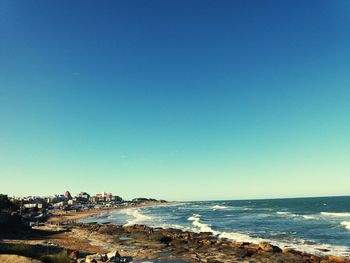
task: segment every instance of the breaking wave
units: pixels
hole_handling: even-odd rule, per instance
[[[350,212],[344,211],[344,204],[338,204],[328,205],[324,212],[318,210],[323,201],[319,204],[317,198],[307,207],[299,204],[298,200],[290,205],[290,201],[264,201],[263,206],[260,201],[254,201],[237,203],[237,201],[213,202],[197,202],[179,205],[171,208],[166,206],[150,208],[127,208],[111,212],[106,219],[106,214],[85,220],[89,222],[109,222],[115,224],[131,225],[136,224],[145,224],[152,227],[173,228],[185,231],[200,232],[210,232],[219,237],[238,242],[248,242],[257,243],[265,241],[282,248],[287,247],[314,254],[325,255],[338,255],[350,258],[350,245],[349,241],[350,233]],[[319,238],[319,234],[331,228],[335,231],[329,231],[325,237]],[[281,203],[277,206],[274,202]]]
[[[345,226],[346,229],[350,230],[350,221],[344,221],[340,223],[342,224],[341,225]]]
[[[215,205],[211,207],[213,210],[222,209],[226,209],[229,207],[219,205]]]
[[[310,220],[317,219],[317,217],[309,215],[303,215],[302,217],[305,219]]]
[[[276,212],[276,214],[287,217],[296,218],[304,219],[309,220],[313,220],[317,219],[317,217],[313,215],[304,215],[296,214],[289,212],[280,211]]]
[[[220,232],[214,231],[211,227],[211,225],[202,223],[200,222],[201,216],[197,214],[193,214],[193,216],[189,217],[188,220],[191,221],[192,221],[193,227],[194,225],[197,229],[196,230],[200,232],[211,232],[216,235]]]
[[[344,256],[344,254],[348,247],[339,246],[335,246],[324,244],[319,244],[306,240],[298,238],[294,238],[287,241],[278,241],[273,239],[269,239],[251,236],[247,234],[235,232],[230,232],[218,231],[214,230],[210,224],[203,223],[200,221],[202,217],[198,214],[194,214],[187,219],[192,222],[194,229],[190,229],[195,232],[211,232],[220,238],[225,238],[233,241],[240,242],[251,242],[257,244],[261,242],[265,241],[272,244],[282,248],[285,247],[291,247],[297,250],[320,255],[327,254],[326,252],[322,252],[322,250],[327,251],[335,255],[340,255]],[[350,222],[343,222],[345,226],[345,224],[350,227]]]
[[[348,212],[341,212],[335,213],[337,212],[322,212],[320,213],[324,216],[337,217],[350,217],[350,213]]]
[[[127,223],[123,226],[128,226],[149,221],[153,219],[153,217],[140,213],[140,210],[136,208],[130,208],[128,209],[122,209],[121,212],[129,217]]]
[[[276,214],[286,216],[292,217],[296,217],[299,216],[299,215],[291,213],[292,212],[286,212],[282,211],[284,212],[278,211],[277,210]]]
[[[176,224],[170,224],[162,223],[164,224],[154,225],[151,226],[155,227],[160,227],[166,229],[170,228],[171,229],[178,229],[184,231],[192,231],[194,230],[190,227],[180,225]]]
[[[197,214],[193,214],[192,216],[187,219],[190,221],[192,221],[192,225],[196,228],[191,230],[197,232],[211,232],[214,234],[212,235],[217,235],[222,238],[226,238],[232,240],[239,241],[243,241],[252,240],[253,238],[248,235],[239,233],[229,232],[225,232],[217,231],[212,228],[210,224],[206,224],[201,222],[201,216]],[[253,240],[259,242],[262,239],[256,239],[258,240]]]

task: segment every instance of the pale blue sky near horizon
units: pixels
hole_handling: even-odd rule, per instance
[[[86,191],[92,194],[104,191],[112,192],[128,199],[142,196],[173,200],[198,200],[350,195],[350,1],[162,1],[158,0],[122,1],[36,1],[2,0],[0,6],[0,192],[12,195],[44,195],[57,193]]]

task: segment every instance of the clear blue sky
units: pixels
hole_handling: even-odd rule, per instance
[[[0,192],[15,195],[63,193],[66,189],[74,193],[84,190],[92,194],[103,191],[109,191],[127,198],[143,196],[176,200],[192,200],[336,195],[350,195],[350,1],[180,1],[144,1],[30,1],[2,0],[0,7]]]

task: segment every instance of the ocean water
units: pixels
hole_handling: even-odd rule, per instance
[[[98,222],[103,223],[108,222],[119,225],[145,224],[153,227],[174,228],[198,232],[212,232],[222,238],[238,241],[258,242],[267,241],[282,248],[289,247],[308,252],[321,255],[329,254],[350,257],[350,197],[324,197],[320,198],[299,198],[289,199],[222,201],[188,202],[174,205],[139,208],[130,208],[108,212],[96,217],[89,218],[84,222]]]

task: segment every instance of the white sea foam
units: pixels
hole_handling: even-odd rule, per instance
[[[302,217],[305,219],[310,220],[317,219],[317,217],[309,215],[303,215]]]
[[[344,246],[335,246],[324,244],[318,244],[308,240],[298,239],[294,239],[286,241],[279,241],[272,239],[265,239],[257,237],[253,237],[248,234],[235,232],[223,232],[214,230],[211,225],[207,224],[201,222],[201,216],[197,214],[193,214],[192,216],[187,219],[192,222],[194,228],[190,230],[197,232],[211,232],[221,238],[226,238],[233,241],[242,242],[246,242],[259,243],[265,241],[282,248],[286,247],[290,247],[297,250],[306,252],[318,255],[325,255],[330,254],[344,256],[348,256],[347,252],[348,248]],[[331,252],[322,252],[322,250],[328,250]]]
[[[190,227],[180,225],[176,224],[171,224],[163,223],[165,224],[161,224],[153,226],[154,227],[160,227],[166,229],[170,228],[177,229],[184,231],[192,231],[194,230]]]
[[[289,212],[285,212],[277,211],[276,214],[283,215],[287,215],[291,213]]]
[[[350,212],[337,212],[339,213],[335,212],[322,212],[320,213],[324,216],[337,217],[350,217]]]
[[[318,218],[317,217],[313,215],[302,215],[296,214],[289,212],[279,211],[275,213],[282,216],[284,216],[294,218],[310,220],[314,220]]]
[[[344,221],[340,223],[342,224],[341,225],[345,226],[346,229],[350,230],[350,221]]]
[[[226,238],[233,241],[240,242],[247,242],[258,243],[263,241],[265,240],[257,237],[252,237],[246,234],[234,232],[220,232],[219,235],[220,238]]]
[[[200,222],[201,216],[197,214],[193,214],[192,216],[187,219],[190,221],[192,221],[193,226],[195,226],[199,232],[211,232],[215,235],[219,234],[218,233],[218,232],[213,230],[209,224],[205,224]]]
[[[288,247],[300,251],[302,251],[317,255],[330,255],[349,256],[348,252],[348,248],[345,246],[336,246],[325,244],[320,244],[307,240],[300,239],[296,238],[284,241],[277,240],[273,239],[266,239],[257,237],[253,237],[247,234],[230,232],[221,232],[219,235],[220,238],[227,238],[234,241],[241,242],[251,242],[257,244],[264,241],[279,247],[284,248]],[[321,250],[329,250],[329,252],[324,252]]]
[[[220,205],[215,205],[211,207],[213,210],[222,209],[227,209],[228,207]]]
[[[196,214],[195,214],[187,219],[193,222],[192,223],[195,227],[195,229],[191,229],[196,231],[194,232],[212,232],[214,236],[215,235],[219,235],[219,237],[237,241],[243,241],[252,240],[252,237],[249,236],[245,234],[230,232],[222,232],[214,230],[211,226],[211,225],[203,223],[200,221],[201,217],[200,215]]]
[[[153,217],[146,215],[145,215],[140,212],[140,209],[134,208],[130,208],[126,209],[122,209],[121,212],[126,215],[130,217],[127,222],[124,226],[128,226],[149,221],[153,219]]]
[[[292,212],[278,211],[277,210],[276,214],[290,217],[298,217],[299,215],[291,213]]]
[[[191,225],[183,224],[172,217],[165,216],[161,216],[156,213],[154,215],[144,214],[144,209],[131,208],[119,210],[117,214],[123,214],[127,216],[127,221],[126,225],[131,225],[141,223],[154,227],[173,228],[180,229],[184,231],[205,232],[211,232],[221,238],[226,238],[233,241],[258,243],[264,241],[280,247],[290,247],[294,249],[314,254],[327,255],[334,254],[332,255],[348,256],[349,258],[348,247],[328,245],[329,244],[322,244],[309,240],[303,240],[299,238],[288,237],[284,237],[282,242],[279,237],[271,236],[271,239],[264,239],[248,232],[240,232],[218,231],[211,224],[204,220],[201,211],[201,207],[196,207],[197,213],[187,218],[191,223]],[[269,215],[276,214],[282,217],[289,217],[298,220],[303,220],[324,219],[325,217],[344,218],[343,220],[337,220],[337,225],[341,224],[344,228],[344,231],[349,230],[350,232],[350,221],[345,217],[350,217],[350,213],[337,213],[323,212],[320,214],[312,214],[308,215],[298,214],[294,214],[290,212],[281,210],[283,211],[273,212]],[[205,206],[205,210],[214,209],[215,206]],[[229,206],[226,211],[236,210],[237,209]],[[331,250],[328,252],[319,251],[323,249]],[[178,209],[180,209],[187,206],[179,206]],[[110,219],[111,215],[107,218]]]

